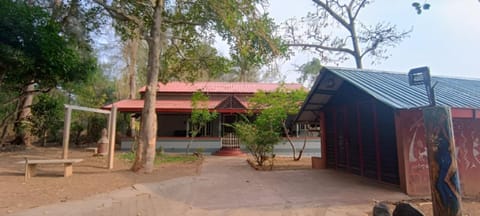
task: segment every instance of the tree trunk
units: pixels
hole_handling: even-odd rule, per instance
[[[356,65],[356,68],[360,69],[363,68],[361,52],[355,26],[355,20],[352,18],[350,12],[349,14],[349,20],[350,22],[349,29],[348,29],[351,35],[352,45],[353,45],[354,57]]]
[[[9,127],[14,119],[15,113],[15,111],[12,115],[12,113],[6,115],[6,116],[2,121],[0,124],[0,132],[1,130],[0,139],[0,144],[4,144],[7,142],[6,139],[8,137],[6,137]]]
[[[304,137],[304,142],[302,147],[299,152],[298,157],[295,158],[294,161],[299,161],[301,158],[305,149],[307,141],[307,132]]]
[[[148,41],[149,45],[148,63],[147,72],[147,84],[145,94],[144,107],[142,111],[140,134],[136,160],[133,165],[132,170],[137,172],[142,171],[146,173],[151,173],[153,170],[156,146],[157,126],[157,119],[155,105],[159,70],[161,70],[160,58],[162,51],[161,29],[162,23],[162,14],[164,6],[164,0],[156,0],[156,4],[154,10],[153,24],[152,24]]]
[[[47,142],[48,130],[46,129],[43,134],[43,145],[41,146],[46,147],[47,146]]]
[[[296,153],[296,149],[295,145],[294,145],[292,140],[288,133],[288,131],[286,127],[285,123],[282,123],[282,126],[287,139],[292,149],[293,156],[293,160],[295,161],[299,161],[301,158],[306,147],[307,139],[307,134],[305,134],[305,137],[303,145],[299,152],[298,157],[297,157]]]
[[[126,50],[127,48],[128,56],[128,73],[129,91],[129,95],[128,99],[135,99],[136,97],[136,85],[137,63],[137,54],[139,43],[139,33],[137,28],[134,33],[134,37],[130,40],[127,43]],[[135,132],[135,118],[131,117],[130,120],[130,129],[129,133],[131,137],[135,137],[136,136]]]
[[[189,151],[190,147],[194,140],[194,136],[192,136],[188,144],[187,143],[186,151],[186,155],[190,154],[189,153]]]
[[[31,107],[33,102],[34,92],[33,94],[34,88],[34,84],[32,83],[26,86],[23,93],[24,97],[21,102],[19,113],[15,122],[15,127],[16,139],[22,144],[28,147],[32,146],[31,139],[31,126],[30,128]]]
[[[287,139],[292,149],[292,153],[293,154],[292,156],[294,161],[296,158],[296,150],[295,146],[292,141],[290,135],[289,137],[288,131],[286,127],[285,122],[282,122],[282,127],[286,136]]]

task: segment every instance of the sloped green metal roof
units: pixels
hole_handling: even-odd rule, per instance
[[[349,83],[389,106],[395,109],[408,109],[429,106],[425,85],[413,86],[409,86],[407,72],[403,73],[398,73],[360,69],[356,69],[329,67],[323,67],[320,72],[305,101],[299,113],[296,118],[296,122],[318,119],[317,112],[327,105],[330,100],[336,93],[341,86],[345,82]],[[432,85],[436,84],[434,89],[436,98],[437,105],[455,108],[461,108],[480,109],[480,79],[453,78],[432,76]]]
[[[326,69],[369,94],[375,98],[396,109],[407,109],[428,106],[428,99],[426,93],[425,86],[421,85],[417,86],[410,86],[408,82],[408,77],[407,73],[402,74],[380,71],[375,71],[359,69],[351,69],[327,67]],[[453,107],[454,108],[480,108],[480,80],[442,77],[432,76],[432,85],[437,83],[434,89],[437,105]]]

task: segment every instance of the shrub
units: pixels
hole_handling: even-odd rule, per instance
[[[258,166],[263,166],[265,161],[266,161],[273,156],[274,145],[278,143],[280,139],[279,134],[271,129],[259,127],[259,125],[245,121],[234,123],[233,126],[242,144],[244,144],[249,152],[254,158]]]

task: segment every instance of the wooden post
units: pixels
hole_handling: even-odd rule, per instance
[[[322,160],[324,160],[326,165],[327,155],[327,150],[326,135],[327,137],[326,130],[326,123],[325,114],[324,112],[320,112],[320,153]]]
[[[69,158],[68,157],[69,141],[70,132],[71,118],[72,109],[69,107],[65,107],[65,117],[64,121],[63,140],[63,154],[62,158],[65,159]]]
[[[220,137],[221,139],[222,135],[222,117],[220,112],[217,119],[218,119],[218,137]]]
[[[114,159],[115,140],[116,130],[116,125],[117,107],[115,106],[113,106],[111,111],[110,118],[110,123],[109,140],[108,165],[108,169],[113,169]]]
[[[451,110],[447,107],[439,107],[435,106],[426,108],[423,111],[426,139],[428,154],[433,211],[434,216],[454,216],[461,215],[461,199],[460,184],[457,163],[455,152],[455,145],[452,125]]]

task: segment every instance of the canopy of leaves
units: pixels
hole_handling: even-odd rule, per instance
[[[259,92],[249,99],[249,105],[251,109],[260,111],[255,122],[257,124],[262,126],[260,127],[270,127],[276,131],[281,131],[282,125],[287,119],[289,115],[295,115],[299,110],[302,104],[306,97],[307,93],[306,89],[288,89],[284,86],[281,86],[273,92]]]
[[[161,59],[162,67],[159,80],[164,83],[173,80],[189,81],[214,79],[223,73],[228,72],[232,66],[240,66],[239,59],[243,60],[242,64],[249,68],[253,68],[272,61],[276,57],[284,54],[287,49],[281,41],[280,37],[275,36],[276,27],[273,22],[261,8],[268,1],[262,0],[248,0],[242,1],[230,0],[226,1],[206,0],[189,1],[185,0],[166,1],[165,10],[162,14],[163,19],[162,26],[163,50]],[[111,2],[102,0],[93,0],[105,8],[108,13],[115,19],[116,27],[125,39],[130,38],[135,34],[140,34],[143,39],[149,40],[149,27],[152,23],[153,11],[153,5],[151,1],[115,0]],[[233,58],[230,60],[219,54],[212,46],[218,35],[231,46],[230,54]]]
[[[96,62],[94,58],[89,55],[81,54],[73,43],[73,39],[68,37],[61,31],[61,27],[44,11],[40,7],[30,6],[20,1],[0,0],[0,37],[0,87],[6,88],[18,89],[29,83],[36,83],[38,88],[49,89],[57,86],[63,83],[68,82],[85,79],[91,73],[96,70]]]
[[[47,132],[54,136],[56,135],[58,130],[63,126],[63,114],[65,100],[64,96],[58,92],[53,92],[48,94],[41,94],[36,98],[37,102],[33,105],[32,110],[33,116],[32,120],[33,126],[33,133],[39,137],[44,137],[46,140]]]
[[[306,86],[311,86],[315,80],[319,73],[322,67],[322,66],[319,59],[317,58],[312,58],[312,60],[308,62],[297,67],[297,71],[301,72],[300,73],[300,77],[298,79],[297,77],[297,82],[304,84]]]

